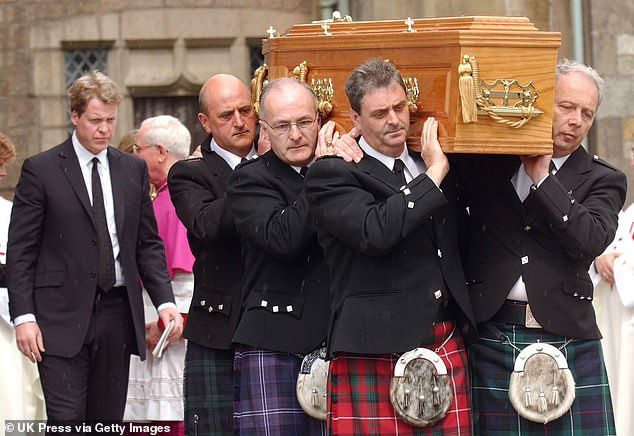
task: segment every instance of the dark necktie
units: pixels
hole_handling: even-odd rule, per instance
[[[97,282],[98,288],[105,292],[109,291],[113,286],[115,282],[115,274],[113,250],[106,217],[102,187],[98,169],[99,159],[95,157],[92,160],[93,164],[92,169],[92,186],[93,208],[93,216],[97,232],[98,257]]]
[[[403,161],[399,159],[395,159],[394,164],[392,171],[398,178],[401,186],[407,184],[405,176],[404,168],[405,168]]]
[[[549,167],[549,171],[551,175],[555,175],[557,172],[558,171],[557,168],[552,160],[551,159]]]
[[[304,166],[300,168],[300,172],[299,172],[302,177],[306,177],[305,176],[308,170],[308,167],[306,166]]]

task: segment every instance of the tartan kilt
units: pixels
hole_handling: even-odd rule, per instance
[[[462,336],[456,328],[450,339],[438,352],[447,368],[453,390],[452,403],[445,417],[433,426],[423,428],[412,426],[400,418],[394,410],[390,400],[390,385],[395,365],[399,356],[394,354],[364,355],[349,353],[338,353],[330,362],[329,384],[328,427],[329,435],[397,435],[401,436],[414,435],[469,435],[471,426],[469,396],[469,385],[466,352]],[[454,326],[454,322],[444,322],[433,325],[431,343],[421,345],[434,351],[447,339]]]
[[[234,367],[235,400],[234,425],[237,435],[248,435],[321,436],[326,434],[326,423],[312,418],[303,411],[296,397],[296,385],[302,359],[289,353],[257,349],[243,345],[236,345]]]
[[[510,346],[502,344],[485,328],[481,326],[479,339],[468,347],[471,376],[474,434],[490,436],[514,434],[531,435],[615,435],[613,410],[600,340],[573,340],[561,350],[566,358],[576,385],[575,392],[576,396],[570,410],[561,417],[545,425],[527,420],[519,416],[511,404],[508,393],[508,387],[516,356],[520,353]],[[550,344],[559,349],[568,338],[546,332],[542,329],[531,329],[515,325],[505,325],[499,329],[520,349],[539,341]]]
[[[211,349],[188,341],[185,360],[184,379],[184,428],[186,436],[205,435],[219,435],[228,436],[233,435],[233,422],[232,418],[234,397],[233,374],[233,364],[234,350],[227,350]]]

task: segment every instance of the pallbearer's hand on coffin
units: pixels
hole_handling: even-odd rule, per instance
[[[449,162],[440,145],[437,134],[438,130],[438,121],[433,117],[429,117],[425,122],[421,134],[421,157],[425,163],[427,176],[431,178],[438,187],[439,187],[449,170]]]
[[[357,144],[356,139],[359,135],[358,130],[354,127],[347,133],[340,136],[339,132],[335,131],[335,123],[329,120],[321,129],[318,136],[318,143],[316,151],[316,156],[331,155],[341,156],[345,161],[349,162],[353,161],[357,163],[362,159],[363,153]]]

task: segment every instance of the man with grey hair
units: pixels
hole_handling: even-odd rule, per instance
[[[145,335],[141,279],[165,325],[173,320],[175,324],[169,339],[176,340],[182,331],[182,318],[176,308],[166,267],[163,245],[158,235],[150,200],[147,170],[144,162],[109,145],[116,128],[119,103],[123,98],[112,79],[99,72],[90,72],[77,79],[69,89],[73,134],[64,142],[24,161],[16,190],[9,231],[7,265],[11,315],[16,327],[16,341],[21,352],[30,359],[38,362],[49,422],[75,422],[122,419],[125,403],[130,353],[145,357]]]
[[[557,66],[554,96],[553,154],[541,156],[470,156],[461,163],[462,197],[469,212],[470,244],[465,264],[465,272],[480,337],[469,347],[475,432],[484,435],[506,432],[516,434],[615,434],[612,404],[592,301],[593,287],[587,269],[596,256],[602,253],[615,235],[618,213],[625,199],[626,181],[624,174],[596,156],[589,155],[580,144],[593,124],[601,97],[602,80],[592,68],[574,62],[564,61]],[[544,350],[558,359],[555,371],[550,367]]]
[[[167,268],[178,310],[185,318],[191,302],[194,284],[193,269],[194,257],[189,247],[186,228],[178,218],[170,196],[167,180],[169,170],[177,162],[188,157],[191,139],[189,131],[178,119],[168,115],[160,115],[143,120],[135,136],[135,142],[132,147],[133,152],[147,163],[149,179],[153,187],[152,194],[152,204],[157,223],[158,232],[165,246]],[[186,344],[183,338],[172,341],[161,357],[149,354],[147,362],[142,362],[133,357],[130,363],[130,374],[128,395],[124,417],[125,421],[154,421],[170,427],[171,434],[182,434],[183,408],[183,376],[185,360]],[[144,291],[144,298],[146,313],[146,342],[149,352],[155,348],[164,328],[152,306],[149,296]]]
[[[135,143],[132,147],[133,153],[144,160],[148,166],[149,180],[158,191],[166,186],[169,169],[178,161],[187,158],[189,154],[191,139],[190,131],[177,119],[169,115],[160,115],[146,119],[142,122],[135,136]]]

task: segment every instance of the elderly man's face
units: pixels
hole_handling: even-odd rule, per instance
[[[319,123],[314,101],[308,90],[301,86],[284,86],[271,91],[264,102],[264,113],[265,119],[261,121],[262,133],[269,141],[274,153],[285,163],[296,166],[304,166],[313,160],[319,128]]]
[[[151,183],[157,186],[161,183],[164,177],[162,170],[161,163],[164,160],[165,148],[162,144],[155,144],[149,143],[146,139],[146,135],[149,129],[146,125],[142,124],[135,136],[135,142],[133,146],[133,153],[145,161],[147,165],[149,179]]]
[[[396,157],[400,155],[404,148],[410,125],[410,118],[405,90],[398,84],[394,83],[387,87],[379,88],[365,94],[361,101],[361,114],[352,111],[352,122],[359,130],[368,144],[378,151],[386,155]]]
[[[570,72],[560,77],[556,82],[554,96],[554,115],[552,131],[553,145],[553,157],[565,156],[575,151],[592,126],[598,105],[598,91],[593,80],[584,74],[577,72]]]

